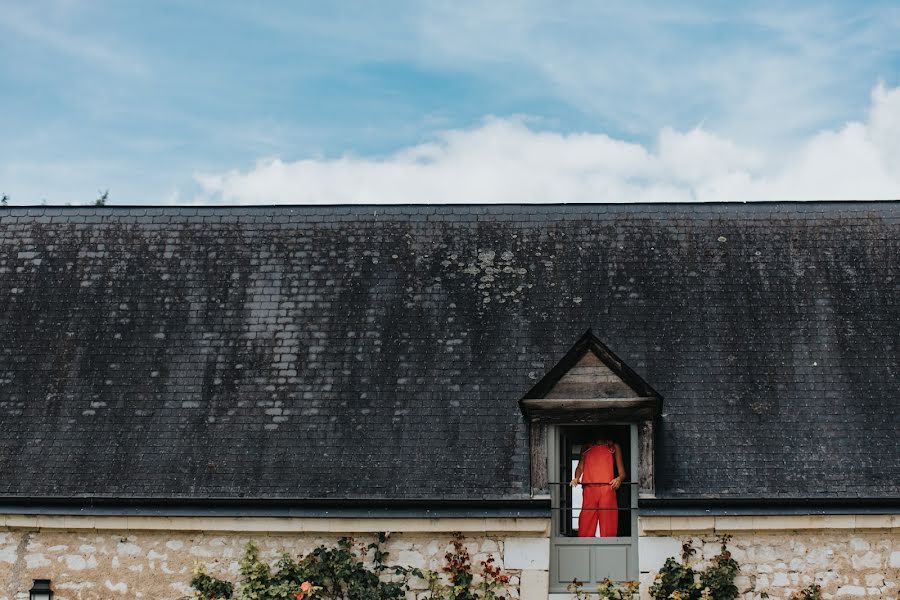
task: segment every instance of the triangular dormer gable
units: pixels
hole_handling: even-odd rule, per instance
[[[519,403],[523,413],[532,420],[548,422],[607,422],[613,420],[623,420],[634,421],[651,419],[658,415],[661,407],[661,396],[621,360],[589,330],[573,346],[554,368],[531,389]]]

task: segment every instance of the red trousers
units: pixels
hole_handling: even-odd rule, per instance
[[[607,485],[584,485],[583,490],[583,496],[582,509],[579,515],[578,537],[594,537],[599,522],[600,537],[615,537],[617,533],[618,514],[616,496],[616,491]]]

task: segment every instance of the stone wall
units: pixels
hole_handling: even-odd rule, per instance
[[[255,522],[230,519],[191,521],[189,530],[179,519],[156,518],[118,519],[119,527],[101,527],[102,518],[30,518],[30,527],[25,519],[8,517],[0,527],[0,600],[22,600],[35,578],[51,578],[57,600],[131,599],[176,600],[190,595],[189,581],[196,562],[205,565],[211,574],[234,581],[245,544],[255,539],[263,557],[272,562],[285,552],[298,557],[320,544],[333,545],[343,534],[339,527],[352,524],[354,531],[405,530],[391,535],[386,545],[391,563],[440,570],[452,536],[443,520],[350,522],[333,519],[303,521],[273,520]],[[732,534],[729,548],[743,569],[737,582],[744,600],[759,600],[764,592],[774,599],[787,599],[792,592],[815,582],[822,586],[825,598],[900,598],[900,517],[879,518],[880,529],[871,517],[823,517],[821,522],[782,518],[641,518],[639,548],[643,596],[666,557],[679,555],[682,544],[689,541],[697,551],[693,561],[701,566],[719,551],[718,535]],[[487,523],[476,519],[449,523],[463,532],[474,564],[490,555],[512,576],[511,595],[522,600],[547,599],[549,550],[548,521]],[[370,532],[355,534],[360,543],[372,539]],[[421,583],[408,597],[421,597]],[[246,532],[233,531],[237,526],[254,528]],[[783,527],[805,523],[808,529]]]
[[[900,598],[900,534],[895,530],[847,530],[735,532],[727,547],[741,566],[741,574],[736,582],[744,600],[759,600],[764,592],[772,599],[787,599],[791,593],[814,583],[821,584],[824,598],[870,598],[891,599]],[[688,541],[697,552],[692,561],[701,566],[719,552],[718,532],[641,537],[641,569],[642,597],[649,598],[646,591],[667,556],[679,556],[681,545]]]
[[[86,600],[120,598],[143,598],[157,600],[175,600],[192,594],[188,584],[195,564],[202,563],[212,575],[236,581],[239,561],[247,541],[256,540],[262,557],[273,563],[284,551],[296,557],[321,544],[334,545],[341,534],[266,534],[223,532],[153,531],[117,531],[0,528],[0,600],[18,600],[31,586],[33,578],[51,578],[56,600]],[[474,565],[491,555],[512,576],[510,590],[512,596],[519,599],[521,586],[538,592],[543,585],[543,595],[522,594],[523,600],[531,597],[546,598],[547,581],[545,559],[548,549],[535,547],[548,545],[547,540],[520,535],[466,533],[465,542]],[[386,546],[392,563],[440,571],[451,539],[450,533],[391,534]],[[409,593],[409,598],[418,598],[424,586],[418,581],[417,590]],[[372,534],[358,534],[359,542],[371,542]]]

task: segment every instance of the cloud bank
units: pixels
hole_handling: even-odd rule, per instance
[[[871,92],[871,103],[865,120],[850,122],[835,130],[823,130],[775,156],[699,127],[685,132],[663,127],[653,143],[645,145],[592,132],[564,134],[542,130],[526,118],[488,118],[475,128],[446,130],[432,140],[383,157],[344,156],[339,158],[286,161],[279,158],[265,158],[248,170],[198,174],[195,178],[202,191],[194,200],[198,203],[332,204],[341,203],[477,203],[820,200],[900,199],[900,87],[889,89],[880,84]]]

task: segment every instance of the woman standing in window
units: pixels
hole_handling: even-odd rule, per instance
[[[617,535],[618,515],[616,493],[626,475],[620,444],[607,439],[599,439],[585,448],[582,452],[570,485],[574,487],[580,483],[583,487],[583,501],[579,518],[578,537],[594,537],[599,522],[600,537],[613,537]],[[619,475],[615,477],[614,466]]]

